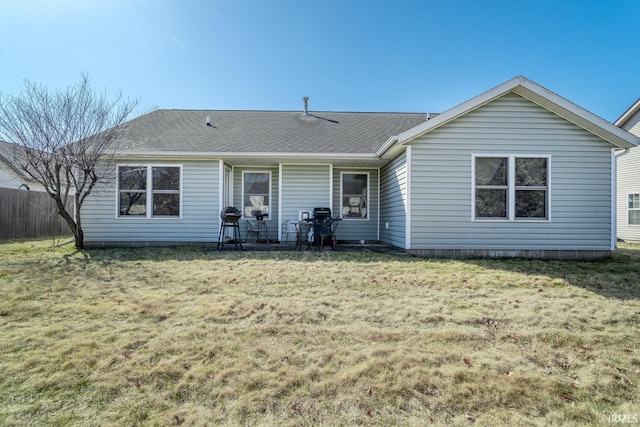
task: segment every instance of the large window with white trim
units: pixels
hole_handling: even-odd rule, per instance
[[[640,225],[640,193],[634,193],[632,194],[628,194],[628,225]]]
[[[508,156],[474,156],[473,162],[474,176],[473,218],[479,220],[544,220],[549,218],[549,169],[550,157],[520,156],[506,155]]]
[[[144,165],[128,166],[122,165],[117,167],[118,189],[118,217],[179,217],[181,212],[181,166],[160,166]]]
[[[260,214],[265,218],[269,218],[271,195],[271,172],[244,171],[243,174],[243,181],[242,185],[243,193],[242,197],[243,203],[243,213],[245,218],[255,217]]]
[[[369,195],[369,173],[341,172],[341,217],[344,219],[369,219],[368,205]]]

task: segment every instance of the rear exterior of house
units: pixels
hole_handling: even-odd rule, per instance
[[[622,151],[617,154],[617,235],[620,240],[631,242],[640,242],[640,148],[632,148],[628,152]],[[635,135],[640,137],[640,100],[628,109],[615,123],[615,125]]]
[[[299,220],[304,212],[311,214],[316,207],[329,207],[341,220],[336,237],[346,242],[380,242],[396,246],[416,255],[457,257],[478,256],[568,258],[598,258],[608,256],[615,245],[615,172],[614,149],[633,147],[637,139],[526,79],[515,78],[440,115],[389,113],[209,112],[204,126],[204,112],[164,110],[131,123],[132,131],[112,172],[117,178],[87,201],[83,209],[86,246],[208,244],[217,242],[221,221],[219,212],[229,205],[242,211],[241,234],[244,240],[247,221],[257,213],[264,215],[271,241],[280,240],[283,220]]]

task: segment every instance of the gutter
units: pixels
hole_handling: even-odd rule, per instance
[[[354,159],[366,159],[377,160],[377,156],[373,153],[341,153],[287,152],[275,152],[271,153],[259,152],[195,152],[173,151],[120,151],[115,154],[116,158],[140,157],[143,158],[162,157],[173,158],[192,158],[196,159],[209,158],[214,158],[218,159],[242,157],[255,158],[322,158],[333,159],[337,158]]]

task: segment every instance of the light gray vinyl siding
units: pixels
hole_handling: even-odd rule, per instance
[[[377,169],[338,168],[334,168],[333,181],[333,216],[342,216],[340,211],[341,201],[341,176],[342,172],[353,173],[359,174],[360,173],[369,175],[369,197],[367,201],[367,211],[368,219],[344,219],[338,225],[336,236],[338,240],[351,241],[378,241],[378,201],[379,173]]]
[[[513,93],[509,93],[411,142],[411,249],[568,250],[609,250],[611,246],[611,149],[610,144],[543,108]],[[550,155],[550,221],[472,221],[472,154],[483,155]]]
[[[269,205],[269,216],[264,220],[267,227],[269,240],[277,239],[279,215],[278,208],[279,199],[278,198],[278,183],[279,177],[278,168],[270,167],[235,167],[233,175],[233,195],[234,207],[242,211],[243,205],[242,201],[243,191],[242,187],[243,183],[243,172],[271,172],[271,199]],[[242,218],[239,222],[242,240],[244,241],[247,236],[247,218]],[[256,235],[248,236],[250,242]]]
[[[628,154],[623,155],[617,159],[617,237],[625,241],[640,242],[640,225],[628,225],[628,194],[640,194],[640,148],[632,148]]]
[[[617,160],[617,237],[626,241],[640,242],[640,225],[628,225],[628,194],[640,194],[640,147],[631,149],[628,154],[620,156]],[[626,121],[622,128],[639,137],[640,137],[640,110]]]
[[[406,233],[407,195],[407,171],[406,156],[404,152],[387,165],[381,169],[380,202],[380,241],[385,243],[404,248],[405,247]]]
[[[313,208],[320,207],[327,207],[331,208],[333,214],[333,208],[330,197],[331,181],[330,165],[296,165],[284,164],[282,167],[282,186],[281,190],[282,198],[282,211],[281,220],[298,220],[300,211],[308,211],[311,217],[313,214]]]
[[[0,159],[0,187],[5,188],[18,189],[21,184],[26,184],[26,180],[25,180],[20,177]]]
[[[217,241],[219,226],[219,161],[201,162],[147,162],[141,161],[118,164],[182,166],[181,198],[182,208],[182,218],[162,218],[117,217],[117,196],[115,180],[99,188],[87,198],[82,209],[82,216],[85,235],[85,243],[89,245],[139,243],[158,244],[212,242]]]
[[[282,165],[282,220],[286,219],[293,220],[298,219],[299,210],[308,210],[311,216],[313,214],[313,208],[320,207],[330,207],[333,212],[333,207],[330,199],[331,179],[329,165]]]

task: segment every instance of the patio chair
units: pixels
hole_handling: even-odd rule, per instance
[[[298,238],[299,229],[296,224],[288,220],[284,220],[282,223],[280,244],[289,242],[289,241],[292,236],[294,240],[297,244]]]
[[[255,241],[257,244],[259,240],[264,239],[268,244],[269,242],[268,237],[268,233],[266,225],[263,221],[255,220],[247,220],[247,229],[245,237],[245,244],[248,240],[249,233],[255,233],[256,236]]]

